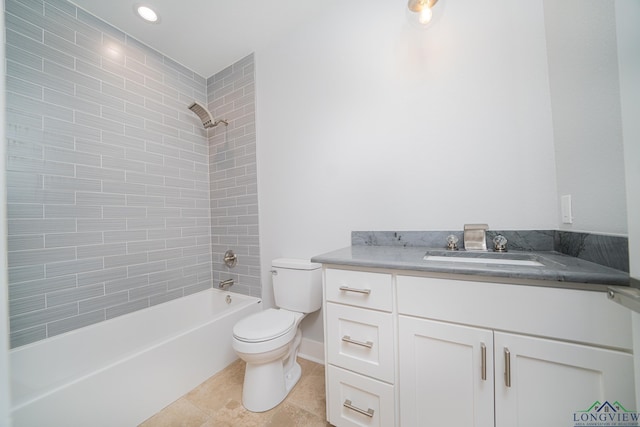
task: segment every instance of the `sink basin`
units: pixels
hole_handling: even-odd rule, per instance
[[[529,266],[538,266],[536,267],[544,266],[544,264],[534,260],[503,259],[489,258],[455,257],[451,257],[430,255],[426,255],[423,260],[430,261],[444,262],[465,263],[497,264],[504,265]]]
[[[496,265],[526,266],[527,267],[544,267],[543,259],[539,255],[523,253],[506,253],[488,252],[446,251],[436,250],[434,251],[428,251],[423,258],[425,261],[432,262],[461,263],[491,264]]]

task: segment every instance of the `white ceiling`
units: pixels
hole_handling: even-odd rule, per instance
[[[289,30],[310,20],[317,16],[318,9],[338,0],[134,0],[71,0],[78,6],[148,45],[206,78],[225,68],[258,48],[261,44],[275,41]],[[135,4],[143,4],[152,6],[160,16],[160,23],[156,24],[147,23],[133,13]]]

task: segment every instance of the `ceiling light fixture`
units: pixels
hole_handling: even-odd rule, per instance
[[[408,8],[412,13],[412,20],[417,20],[417,22],[420,26],[425,27],[432,21],[433,15],[433,8],[439,0],[408,0]]]
[[[148,5],[136,4],[138,5],[134,5],[134,10],[136,14],[141,18],[147,22],[152,23],[159,23],[159,15]]]

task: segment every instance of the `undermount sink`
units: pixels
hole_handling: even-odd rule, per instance
[[[528,266],[544,266],[544,264],[534,260],[521,260],[507,259],[485,258],[456,257],[451,257],[427,255],[423,260],[430,261],[444,262],[465,263],[497,264],[505,265]]]
[[[537,267],[544,267],[545,265],[542,261],[542,257],[536,254],[516,253],[482,252],[458,251],[449,251],[436,250],[432,251],[428,251],[423,258],[425,261],[432,262],[461,263],[491,264],[502,265]]]

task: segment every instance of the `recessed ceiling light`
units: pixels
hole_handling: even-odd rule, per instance
[[[136,14],[147,22],[154,23],[159,23],[159,17],[157,13],[148,5],[136,4],[138,5],[134,5],[134,10]]]

